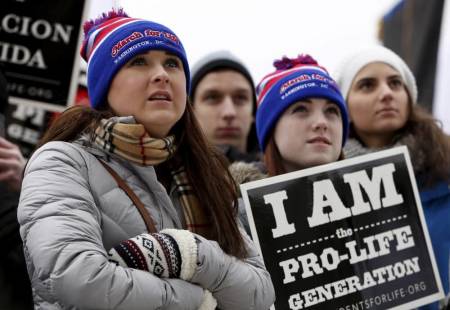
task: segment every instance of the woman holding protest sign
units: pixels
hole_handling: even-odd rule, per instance
[[[264,154],[264,161],[270,176],[277,175],[319,165],[333,162],[342,157],[342,147],[345,142],[348,130],[348,120],[345,102],[336,84],[327,71],[308,55],[301,55],[296,59],[285,58],[274,62],[276,71],[264,77],[257,87],[258,99],[258,108],[256,118],[257,133],[260,146]]]
[[[417,180],[425,216],[445,293],[449,293],[450,232],[448,228],[450,216],[450,145],[449,138],[441,129],[434,118],[417,104],[417,88],[415,78],[406,64],[400,57],[390,50],[381,46],[375,46],[355,52],[342,62],[337,72],[337,81],[347,102],[351,121],[349,133],[349,140],[344,149],[345,157],[352,157],[400,145],[406,145],[410,153],[415,174]],[[428,309],[439,309],[439,304],[428,305]]]
[[[348,120],[345,102],[336,84],[325,69],[320,66],[310,55],[301,55],[293,59],[285,57],[274,62],[276,70],[264,77],[257,87],[258,103],[256,118],[257,135],[260,147],[264,154],[264,162],[269,176],[277,175],[335,161],[342,158],[342,147],[346,139],[348,128]],[[249,169],[241,164],[232,166],[231,171],[242,184],[241,170]],[[260,174],[254,173],[253,179],[262,178]],[[244,180],[249,181],[250,177]]]
[[[256,127],[259,144],[264,156],[264,169],[261,169],[260,165],[236,163],[229,167],[237,183],[244,183],[266,177],[261,171],[266,169],[269,176],[273,176],[282,174],[336,161],[343,158],[342,147],[345,143],[348,130],[348,118],[345,102],[336,84],[325,69],[320,66],[310,55],[301,55],[296,58],[285,58],[273,62],[276,70],[264,77],[257,87],[257,99]],[[245,212],[243,202],[239,203],[240,217],[244,226],[249,231],[248,221]]]
[[[153,22],[128,17],[123,10],[109,12],[85,25],[85,38],[81,53],[88,63],[88,89],[92,108],[78,107],[67,110],[51,127],[44,137],[40,147],[30,159],[26,168],[18,214],[29,274],[32,280],[36,308],[69,309],[213,309],[217,306],[221,309],[268,309],[275,299],[271,280],[252,242],[236,222],[236,191],[223,159],[206,143],[187,101],[189,86],[189,67],[183,46],[176,35],[167,27]]]

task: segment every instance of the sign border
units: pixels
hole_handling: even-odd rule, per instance
[[[74,104],[77,89],[80,82],[80,62],[82,61],[81,57],[79,53],[81,47],[82,41],[84,35],[83,24],[87,20],[89,11],[91,4],[91,0],[84,0],[84,5],[80,22],[79,28],[79,32],[77,40],[75,56],[73,60],[72,73],[67,95],[65,105],[58,105],[44,101],[32,100],[16,96],[10,95],[8,101],[13,104],[19,104],[23,105],[30,106],[52,112],[61,112]]]
[[[259,239],[255,225],[253,216],[247,191],[253,189],[294,179],[354,165],[361,163],[395,155],[404,155],[407,168],[415,198],[421,226],[424,232],[424,236],[432,265],[432,269],[437,283],[438,292],[428,296],[417,299],[390,309],[401,310],[408,310],[412,308],[422,306],[433,302],[437,299],[443,299],[445,297],[440,277],[437,267],[434,253],[425,219],[415,176],[413,170],[409,153],[406,146],[400,146],[386,150],[379,151],[364,155],[342,160],[327,164],[317,166],[263,179],[241,184],[240,188],[247,215],[252,238],[264,262],[264,257],[262,253]],[[273,304],[270,309],[275,310],[275,306]]]

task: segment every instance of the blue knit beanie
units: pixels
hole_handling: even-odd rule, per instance
[[[281,115],[289,106],[303,99],[314,97],[327,99],[337,104],[340,110],[343,124],[343,134],[342,145],[344,145],[347,138],[349,126],[348,114],[345,102],[337,85],[324,68],[319,65],[310,55],[300,55],[298,58],[292,59],[286,57],[273,63],[277,70],[264,77],[257,87],[257,103],[258,107],[256,115],[256,125],[258,140],[262,151],[264,151],[267,145],[267,140]]]
[[[178,37],[168,28],[160,24],[145,20],[134,18],[130,18],[121,8],[117,11],[113,10],[107,13],[103,13],[101,17],[93,21],[89,21],[85,23],[84,28],[85,36],[81,50],[81,55],[86,61],[88,65],[87,70],[87,84],[90,101],[93,108],[98,108],[106,104],[107,94],[112,80],[119,69],[135,56],[146,52],[150,50],[163,50],[172,53],[181,59],[183,65],[186,78],[186,90],[189,94],[190,80],[189,66],[184,48]]]

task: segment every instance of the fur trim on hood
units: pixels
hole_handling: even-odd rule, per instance
[[[238,187],[239,196],[241,196],[239,185],[245,183],[262,179],[268,177],[265,172],[265,168],[262,162],[257,162],[249,163],[241,162],[235,162],[229,166],[229,170],[232,176]]]

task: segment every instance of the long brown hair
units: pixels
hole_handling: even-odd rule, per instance
[[[212,224],[212,239],[217,241],[224,251],[239,258],[244,258],[247,254],[245,246],[236,221],[237,211],[237,187],[228,169],[228,163],[226,159],[217,149],[207,142],[194,115],[192,105],[188,102],[186,106],[186,110],[181,119],[173,128],[172,133],[179,138],[177,153],[174,158],[156,167],[157,175],[167,187],[167,182],[170,178],[170,167],[180,162],[184,165],[189,179],[198,197],[202,207],[210,217]]]
[[[67,109],[51,123],[50,127],[46,131],[38,143],[36,149],[51,141],[66,141],[68,142],[76,140],[83,132],[91,136],[94,132],[96,127],[99,125],[102,118],[109,118],[113,116],[113,113],[109,110],[95,110],[86,106],[74,106]]]
[[[264,154],[264,162],[269,176],[274,176],[286,173],[286,171],[282,163],[283,162],[282,157],[275,142],[273,132],[269,136]]]
[[[436,119],[427,111],[422,107],[417,104],[412,104],[410,99],[410,112],[407,120],[404,126],[396,132],[391,143],[394,144],[406,135],[411,135],[417,144],[418,151],[422,152],[422,156],[425,160],[421,171],[418,171],[426,186],[430,186],[436,182],[449,180],[450,166],[450,138],[442,130],[440,122]],[[349,134],[350,138],[355,138],[364,145],[363,141],[357,134],[351,123]]]
[[[185,167],[190,182],[199,198],[200,206],[210,218],[212,223],[212,231],[209,237],[216,241],[226,253],[233,255],[239,258],[244,258],[247,254],[244,242],[239,230],[236,220],[237,212],[237,188],[227,168],[226,159],[211,146],[207,143],[193,114],[191,105],[187,102],[185,113],[172,130],[176,137],[178,148],[175,156],[171,160],[155,167],[158,177],[167,188],[170,178],[170,168],[172,164],[181,162]],[[88,134],[92,136],[101,119],[113,116],[112,112],[108,109],[101,111],[95,110],[89,107],[76,106],[68,109],[54,121],[39,143],[38,147],[50,141],[73,141],[83,133]]]
[[[443,131],[440,122],[422,107],[417,104],[412,106],[408,119],[403,129],[401,130],[400,135],[410,133],[418,144],[419,150],[423,153],[425,160],[422,171],[419,171],[424,179],[426,185],[431,185],[436,182],[449,180],[450,166],[450,139]]]

